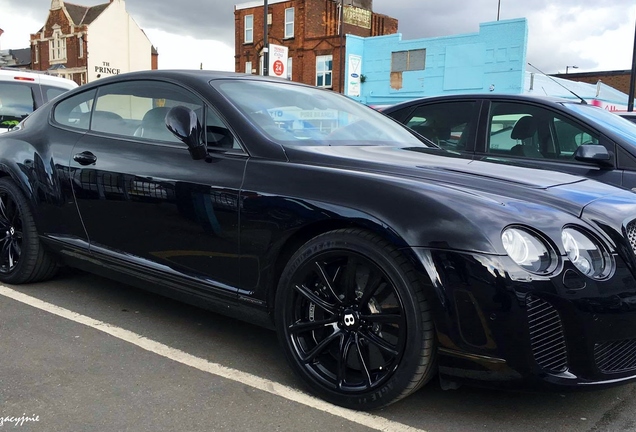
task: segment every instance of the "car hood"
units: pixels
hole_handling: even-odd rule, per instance
[[[468,191],[500,201],[519,200],[535,202],[550,205],[579,217],[586,206],[595,201],[613,195],[623,196],[623,200],[636,204],[636,196],[631,192],[618,187],[577,176],[553,171],[502,164],[490,161],[479,161],[439,149],[419,148],[405,148],[374,146],[332,146],[330,147],[303,147],[285,148],[290,162],[314,164],[381,174],[390,177],[408,177],[438,185],[442,183],[448,187]]]

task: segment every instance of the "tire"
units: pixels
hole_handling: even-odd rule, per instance
[[[276,294],[275,313],[277,332],[287,359],[293,369],[315,394],[333,403],[351,409],[370,410],[386,406],[407,396],[423,386],[436,372],[435,357],[436,353],[434,328],[429,305],[415,271],[399,250],[375,234],[360,229],[342,229],[319,235],[302,246],[291,258],[283,271]]]
[[[53,277],[57,271],[57,264],[43,247],[40,241],[31,210],[26,199],[23,194],[11,179],[5,177],[0,179],[0,282],[11,284],[20,284],[41,281]]]

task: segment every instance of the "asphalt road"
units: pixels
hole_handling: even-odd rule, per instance
[[[581,393],[514,393],[466,387],[444,392],[435,381],[403,401],[371,414],[353,413],[304,396],[303,389],[286,364],[273,332],[114,282],[79,272],[67,271],[48,283],[8,287],[0,289],[0,429],[27,431],[331,431],[395,430],[456,431],[636,431],[636,386],[628,385],[606,390]]]

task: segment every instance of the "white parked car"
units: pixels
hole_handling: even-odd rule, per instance
[[[28,72],[19,69],[5,68],[0,70],[0,133],[5,132],[15,126],[33,111],[50,100],[67,91],[78,86],[74,81],[41,73]]]

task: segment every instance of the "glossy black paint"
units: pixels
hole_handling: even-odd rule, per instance
[[[579,102],[551,97],[523,95],[489,94],[469,94],[429,97],[405,102],[381,109],[382,112],[398,121],[406,124],[417,109],[428,108],[432,110],[443,109],[444,104],[455,103],[474,103],[474,108],[468,116],[471,120],[466,130],[467,139],[462,149],[451,149],[474,159],[492,161],[500,163],[567,172],[607,183],[632,189],[636,188],[636,127],[625,122],[624,127],[633,131],[629,134],[622,133],[602,122],[591,119],[568,107],[581,106]],[[539,157],[520,157],[508,154],[495,154],[488,149],[489,121],[493,106],[498,103],[512,103],[532,109],[540,109],[559,116],[599,136],[599,144],[606,148],[609,158],[601,157],[595,159],[583,157],[569,160],[564,160]]]
[[[215,89],[216,80],[268,81],[257,77],[196,71],[152,71],[107,78],[75,90],[57,101],[124,80],[147,80],[171,83],[203,100],[207,109],[216,109],[241,147],[225,151],[209,150],[204,160],[193,160],[186,144],[145,141],[109,133],[75,130],[56,123],[51,119],[52,103],[36,111],[16,130],[0,137],[0,172],[17,183],[31,204],[41,239],[63,262],[270,327],[275,289],[286,262],[303,243],[322,233],[341,228],[355,227],[371,231],[400,249],[417,270],[433,308],[441,375],[448,379],[514,385],[603,386],[636,379],[636,369],[608,373],[600,371],[594,359],[595,346],[607,342],[636,339],[636,260],[625,229],[636,216],[636,196],[632,192],[570,174],[485,162],[427,147],[402,148],[387,146],[300,146],[279,144],[255,127],[245,115]],[[528,321],[528,298],[550,304],[561,320],[569,367],[563,372],[548,371],[535,360]],[[511,225],[527,227],[544,236],[558,254],[558,268],[548,276],[531,275],[509,259],[501,240],[502,230]],[[560,241],[563,226],[575,226],[590,232],[606,247],[615,263],[611,276],[599,281],[584,277],[569,261]],[[296,85],[272,80],[282,86]]]

